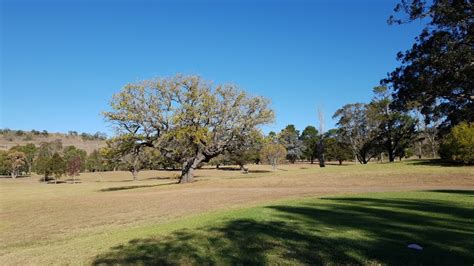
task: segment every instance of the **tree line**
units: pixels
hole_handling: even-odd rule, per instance
[[[24,141],[30,141],[37,137],[47,137],[53,134],[57,136],[58,134],[67,138],[70,137],[80,137],[83,141],[92,140],[106,140],[108,136],[104,133],[99,131],[93,134],[84,132],[80,133],[76,131],[68,131],[67,134],[57,133],[51,133],[46,130],[39,131],[34,129],[30,131],[18,130],[14,130],[7,128],[3,128],[5,129],[0,129],[0,135],[2,135],[9,140],[13,141],[14,136],[16,138],[22,137]]]
[[[239,165],[245,171],[245,163],[265,161],[275,166],[284,159],[294,164],[297,160],[318,161],[323,168],[327,159],[341,161],[352,159],[364,165],[373,159],[393,161],[397,158],[409,157],[416,154],[420,158],[428,154],[433,158],[439,156],[447,160],[470,164],[474,162],[474,64],[474,38],[472,2],[468,0],[435,0],[429,3],[422,0],[402,1],[395,9],[396,15],[389,18],[390,24],[403,24],[419,19],[429,20],[426,27],[417,38],[412,48],[396,55],[401,64],[373,89],[374,96],[369,103],[349,103],[337,110],[333,116],[337,121],[337,128],[325,132],[320,111],[320,128],[306,127],[301,133],[291,124],[278,133],[271,132],[265,137],[259,130],[260,126],[270,123],[274,120],[274,113],[270,107],[270,100],[260,96],[252,96],[233,84],[215,84],[198,76],[179,75],[127,84],[112,98],[109,111],[103,113],[105,119],[115,127],[116,135],[107,141],[107,147],[95,153],[103,160],[99,167],[128,167],[135,179],[139,170],[161,166],[181,169],[180,183],[193,182],[194,170],[207,163],[218,165],[231,163]],[[20,164],[20,154],[7,156],[13,166]],[[48,151],[51,159],[60,161],[61,153]]]
[[[103,163],[98,151],[96,150],[88,155],[86,151],[72,146],[63,146],[61,140],[56,140],[51,142],[43,142],[38,146],[31,143],[24,145],[18,145],[11,148],[7,151],[0,151],[0,175],[9,175],[13,178],[23,175],[27,175],[33,172],[43,176],[41,180],[47,182],[52,179],[55,183],[64,176],[70,176],[74,184],[80,172],[89,171],[91,172],[108,170]]]

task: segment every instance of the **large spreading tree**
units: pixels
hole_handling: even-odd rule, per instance
[[[427,25],[416,39],[411,49],[398,53],[398,59],[402,65],[397,68],[382,82],[392,87],[395,93],[394,106],[403,109],[420,108],[422,113],[427,115],[427,119],[434,118],[442,118],[445,122],[440,126],[448,128],[463,121],[474,122],[474,3],[470,0],[435,0],[431,1],[419,0],[404,0],[394,9],[402,17],[390,17],[389,22],[397,24],[405,23],[420,19],[427,21]]]
[[[111,101],[111,111],[104,113],[105,117],[116,126],[119,135],[123,134],[133,139],[136,145],[157,148],[163,156],[171,160],[178,162],[182,165],[182,172],[179,183],[185,183],[193,181],[193,172],[202,162],[206,162],[222,153],[237,150],[240,146],[258,126],[273,121],[273,112],[269,107],[269,101],[261,97],[251,97],[234,85],[214,85],[196,76],[175,75],[174,77],[150,80],[126,85]]]

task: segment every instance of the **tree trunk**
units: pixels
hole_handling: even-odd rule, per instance
[[[14,171],[12,171],[11,174],[12,179],[16,179],[17,175],[18,174]]]
[[[394,162],[395,156],[394,157],[394,152],[390,149],[388,150],[389,162]]]
[[[183,165],[182,174],[179,181],[180,184],[193,182],[194,180],[194,170],[197,169],[198,165],[206,158],[203,154],[199,154],[195,157],[187,160]]]
[[[321,139],[319,145],[319,159],[318,157],[319,161],[319,166],[321,167],[325,167],[324,150],[324,146],[322,138]]]
[[[339,165],[342,165],[343,161],[344,160],[339,159],[338,162],[339,160]]]
[[[134,169],[132,169],[131,172],[133,177],[133,181],[137,181],[137,173],[139,172]]]
[[[422,142],[420,139],[419,143],[418,152],[418,158],[421,159],[422,159]]]

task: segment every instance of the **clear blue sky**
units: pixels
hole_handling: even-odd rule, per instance
[[[271,99],[276,115],[276,123],[264,129],[278,131],[289,123],[301,130],[307,125],[317,125],[316,105],[322,106],[325,112],[327,128],[335,126],[330,116],[345,103],[367,101],[372,97],[370,90],[398,64],[395,58],[397,52],[409,48],[423,25],[419,23],[401,26],[390,26],[385,23],[397,1],[382,0],[362,1],[179,1],[39,1],[1,0],[1,128],[47,130],[51,132],[64,132],[71,130],[90,132],[103,131],[110,135],[112,131],[99,114],[108,108],[108,101],[125,83],[178,73],[195,74],[216,82],[233,82],[255,95],[262,95]]]

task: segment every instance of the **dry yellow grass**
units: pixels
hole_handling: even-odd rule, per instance
[[[332,164],[325,168],[307,164],[283,165],[274,173],[269,166],[250,166],[250,174],[244,174],[239,171],[203,169],[197,171],[197,182],[179,186],[174,178],[179,172],[168,171],[144,171],[139,174],[139,181],[131,181],[131,174],[126,172],[85,173],[80,175],[81,184],[42,184],[37,176],[14,179],[0,178],[0,200],[1,204],[0,221],[0,264],[33,264],[87,262],[100,252],[126,239],[127,235],[118,236],[120,232],[129,232],[131,239],[136,229],[151,225],[162,224],[175,219],[218,210],[254,205],[275,200],[308,196],[347,193],[436,189],[474,189],[474,167],[448,167],[425,165],[415,161],[404,163],[336,166]]]

